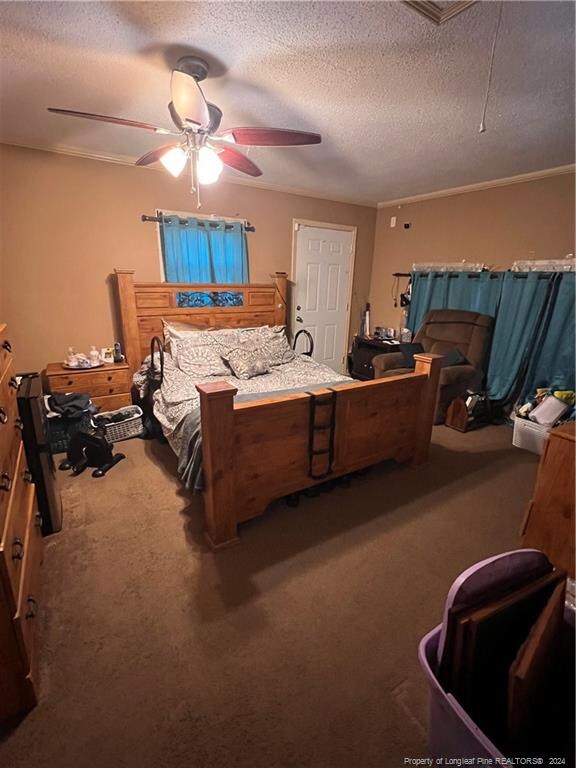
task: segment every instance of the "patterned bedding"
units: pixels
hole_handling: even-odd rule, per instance
[[[186,487],[201,491],[201,444],[199,395],[196,384],[225,380],[238,390],[235,401],[258,400],[283,394],[308,391],[312,387],[316,389],[352,381],[349,377],[338,374],[327,366],[319,364],[307,356],[297,355],[290,362],[271,368],[269,373],[248,379],[239,379],[232,375],[195,377],[185,373],[178,367],[170,354],[165,351],[163,383],[154,395],[154,412],[170,445],[178,457],[178,472]],[[144,382],[144,369],[134,376],[135,385],[141,389]]]

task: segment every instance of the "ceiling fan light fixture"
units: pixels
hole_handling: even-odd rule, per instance
[[[223,164],[215,151],[209,147],[204,146],[198,151],[197,162],[197,174],[198,182],[203,185],[208,185],[216,182],[220,176],[223,169]]]
[[[185,167],[187,162],[187,153],[180,147],[174,147],[160,157],[160,161],[169,173],[176,178],[181,174]]]

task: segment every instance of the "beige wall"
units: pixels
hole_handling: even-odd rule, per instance
[[[195,212],[195,205],[184,180],[174,180],[165,173],[0,144],[0,306],[3,318],[9,322],[20,369],[42,368],[47,362],[62,359],[68,346],[87,351],[92,343],[101,348],[119,337],[114,300],[109,276],[115,266],[135,268],[138,281],[160,280],[157,226],[139,221],[142,213],[153,214],[156,209]],[[202,213],[247,218],[257,229],[248,235],[251,281],[268,282],[271,271],[290,271],[293,217],[356,226],[358,230],[351,324],[352,331],[358,327],[361,309],[368,297],[376,215],[374,208],[350,205],[222,182],[204,190]]]
[[[393,272],[408,272],[414,262],[431,261],[455,261],[482,262],[504,268],[510,267],[515,260],[525,258],[533,259],[560,258],[574,251],[574,176],[566,174],[537,180],[380,209],[378,213],[370,292],[373,325],[400,327],[401,309],[394,309],[392,300]],[[390,228],[391,216],[397,216],[396,228]],[[409,230],[404,229],[404,222],[412,224]],[[402,288],[407,280],[401,280]]]

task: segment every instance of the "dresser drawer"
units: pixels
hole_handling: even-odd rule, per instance
[[[4,375],[0,380],[0,473],[6,472],[11,473],[20,440],[21,424],[18,414],[17,401],[17,390],[11,382],[13,382],[13,366],[11,362]]]
[[[6,591],[11,602],[12,614],[16,609],[23,561],[25,556],[25,543],[30,507],[30,498],[34,496],[34,489],[26,462],[23,445],[21,441],[14,475],[14,479],[10,493],[5,521],[0,542],[0,567],[8,587]]]
[[[111,411],[132,405],[132,399],[130,393],[123,393],[100,397],[93,397],[92,402],[98,407],[101,412]]]
[[[21,652],[25,661],[24,666],[28,674],[31,669],[34,652],[37,618],[40,606],[39,596],[40,578],[40,568],[42,560],[42,539],[40,529],[36,524],[34,487],[31,487],[28,491],[27,499],[29,504],[28,519],[25,542],[25,554],[23,562],[17,608],[13,621]]]
[[[101,371],[73,372],[65,375],[49,376],[49,384],[52,392],[70,392],[87,393],[95,397],[124,393],[130,390],[131,385],[129,369],[114,370],[108,369]]]
[[[9,338],[8,329],[5,324],[0,324],[0,377],[1,379],[4,372],[12,360],[12,345]]]

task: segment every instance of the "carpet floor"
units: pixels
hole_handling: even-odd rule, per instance
[[[0,764],[5,768],[276,768],[401,768],[405,757],[426,756],[427,690],[417,659],[418,640],[440,620],[444,597],[454,577],[473,562],[519,545],[519,527],[534,484],[538,457],[512,447],[509,427],[491,427],[464,435],[440,426],[434,431],[430,461],[418,468],[381,465],[332,492],[304,499],[296,509],[277,501],[264,516],[240,527],[241,544],[213,555],[203,543],[200,502],[184,494],[175,476],[175,462],[167,446],[132,440],[120,446],[127,456],[105,479],[60,476],[65,507],[65,530],[46,541],[42,618],[39,628],[41,704],[0,741]]]

